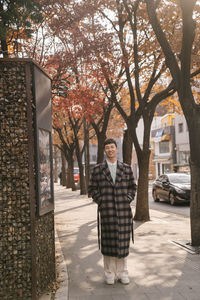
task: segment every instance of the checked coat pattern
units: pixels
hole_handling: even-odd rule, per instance
[[[121,258],[128,256],[131,232],[133,232],[133,219],[130,204],[135,195],[136,187],[131,167],[128,165],[117,161],[117,170],[115,183],[113,182],[106,160],[101,164],[99,164],[94,167],[91,176],[89,187],[89,194],[98,205],[98,219],[100,213],[100,220],[98,228],[98,232],[101,249],[103,255]]]

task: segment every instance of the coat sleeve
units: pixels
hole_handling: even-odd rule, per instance
[[[93,168],[93,170],[91,174],[90,180],[88,188],[88,193],[91,198],[92,196],[93,201],[99,205],[100,205],[101,201],[101,198],[99,186],[97,176],[97,168]]]
[[[136,191],[136,185],[132,170],[130,166],[129,167],[129,177],[128,188],[128,192],[127,194],[129,202],[131,203],[134,199]]]

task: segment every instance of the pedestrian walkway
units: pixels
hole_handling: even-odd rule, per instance
[[[62,281],[61,285],[56,294],[56,300],[133,300],[157,300],[161,299],[166,300],[200,300],[200,255],[190,253],[172,242],[175,241],[190,240],[190,229],[189,218],[173,214],[151,210],[151,221],[145,223],[135,222],[135,245],[131,244],[130,253],[128,258],[129,274],[131,281],[129,285],[123,285],[119,282],[112,286],[106,285],[104,281],[102,255],[98,249],[96,219],[96,206],[91,199],[84,195],[79,195],[79,191],[74,192],[55,183],[55,220],[56,228],[61,248],[67,268],[67,272],[63,271],[66,276]]]

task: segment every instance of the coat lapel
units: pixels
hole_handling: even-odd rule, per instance
[[[114,183],[112,179],[110,171],[106,161],[104,161],[101,166],[102,171],[109,182],[113,185],[114,185]]]
[[[115,182],[116,184],[120,182],[121,181],[124,170],[123,165],[121,162],[117,161],[117,167],[116,178]]]

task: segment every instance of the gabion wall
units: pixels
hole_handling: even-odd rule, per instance
[[[31,188],[31,184],[35,187],[35,180],[31,183],[29,179],[29,168],[30,161],[28,143],[30,138],[27,125],[27,100],[26,77],[25,67],[28,63],[31,69],[33,62],[20,60],[6,60],[0,59],[0,300],[16,300],[21,299],[25,300],[34,299],[46,290],[55,278],[55,260],[54,237],[54,216],[53,211],[40,217],[36,215],[36,210],[31,214]],[[32,136],[34,139],[34,100],[31,86],[30,85],[32,108]],[[36,209],[36,198],[32,198],[33,205]],[[32,239],[34,236],[34,244]]]
[[[50,288],[52,283],[55,279],[55,259],[54,236],[54,216],[53,212],[51,212],[38,218],[36,222],[36,246],[37,244],[36,251],[36,268],[37,290],[37,294],[41,294]]]

